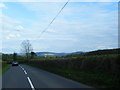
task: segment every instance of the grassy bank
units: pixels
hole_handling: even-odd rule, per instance
[[[10,68],[8,64],[3,64],[2,67],[2,75],[4,73]]]
[[[117,77],[116,77],[112,74],[104,72],[105,73],[101,72],[93,71],[84,70],[80,70],[66,69],[64,67],[64,69],[53,67],[44,67],[37,64],[26,64],[29,65],[45,70],[59,75],[63,76],[67,78],[69,78],[73,80],[77,81],[81,83],[85,83],[84,84],[92,86],[98,88],[116,88],[120,87],[118,84]]]
[[[4,74],[9,68],[9,65],[5,63],[4,62],[1,66],[0,64],[0,75]]]

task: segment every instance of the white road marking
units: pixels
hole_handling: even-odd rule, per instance
[[[29,77],[27,77],[28,80],[32,89],[32,90],[36,90],[35,89]],[[25,71],[23,67],[19,65],[22,70],[23,70],[25,74],[27,74],[26,69]]]
[[[20,68],[23,68],[20,66],[19,64]]]
[[[21,66],[19,65],[22,70],[23,70],[25,74],[27,74],[26,70]]]
[[[24,69],[24,73],[27,74],[27,73]]]
[[[24,71],[24,68],[21,69]]]
[[[24,71],[24,68],[23,67],[19,65],[23,71]]]
[[[32,90],[36,90],[35,89],[29,77],[27,77],[28,80],[32,89]]]
[[[21,69],[22,67],[23,69],[23,67],[19,65]]]

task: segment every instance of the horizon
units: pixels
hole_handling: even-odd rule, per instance
[[[85,53],[90,52],[101,50],[109,50],[120,49],[120,48],[112,48],[110,49],[99,49],[88,51],[81,51],[77,50],[79,51],[67,52],[57,52],[49,51],[47,52],[54,53],[72,53],[81,52]],[[23,54],[24,53],[19,53],[15,52],[11,53],[4,53],[0,52],[0,53],[5,54],[11,54],[15,53],[19,54]],[[37,52],[34,53],[39,53],[39,51]],[[45,52],[47,51],[42,51],[44,52]],[[33,50],[33,52],[34,52],[34,51]],[[41,51],[40,51],[40,52],[41,52]]]
[[[4,3],[0,3],[0,8],[2,8],[1,16],[0,17],[2,17],[2,22],[1,22],[3,26],[2,35],[2,47],[1,45],[2,50],[0,52],[7,53],[13,53],[15,52],[20,53],[21,46],[21,42],[24,40],[30,40],[31,43],[33,47],[33,51],[36,52],[66,52],[68,53],[78,51],[92,51],[102,49],[107,49],[118,48],[118,3],[116,2],[69,2],[68,4],[52,24],[44,34],[40,37],[41,32],[45,29],[48,24],[58,12],[65,3],[66,2],[31,2],[2,2]]]

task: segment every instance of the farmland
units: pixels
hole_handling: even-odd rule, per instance
[[[33,66],[50,72],[72,79],[76,81],[81,82],[88,85],[99,88],[112,88],[119,87],[120,77],[120,71],[119,73],[120,67],[120,62],[118,58],[119,58],[120,54],[118,53],[120,49],[114,49],[110,50],[101,50],[95,51],[79,54],[70,55],[59,57],[44,57],[36,56],[32,59],[26,60],[25,56],[18,56],[17,59],[21,64],[25,64]],[[10,60],[12,60],[11,56],[9,56]],[[3,59],[5,58],[7,57],[3,57]],[[6,58],[5,60],[7,60]]]

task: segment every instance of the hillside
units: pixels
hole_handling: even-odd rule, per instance
[[[78,56],[82,55],[86,56],[95,55],[104,55],[115,54],[119,54],[120,52],[120,48],[116,49],[110,49],[98,50],[84,53],[76,54],[71,54],[67,56]]]
[[[66,53],[61,53],[49,52],[36,52],[36,55],[39,56],[64,56],[72,54],[79,54],[84,52],[80,51],[78,52]]]

